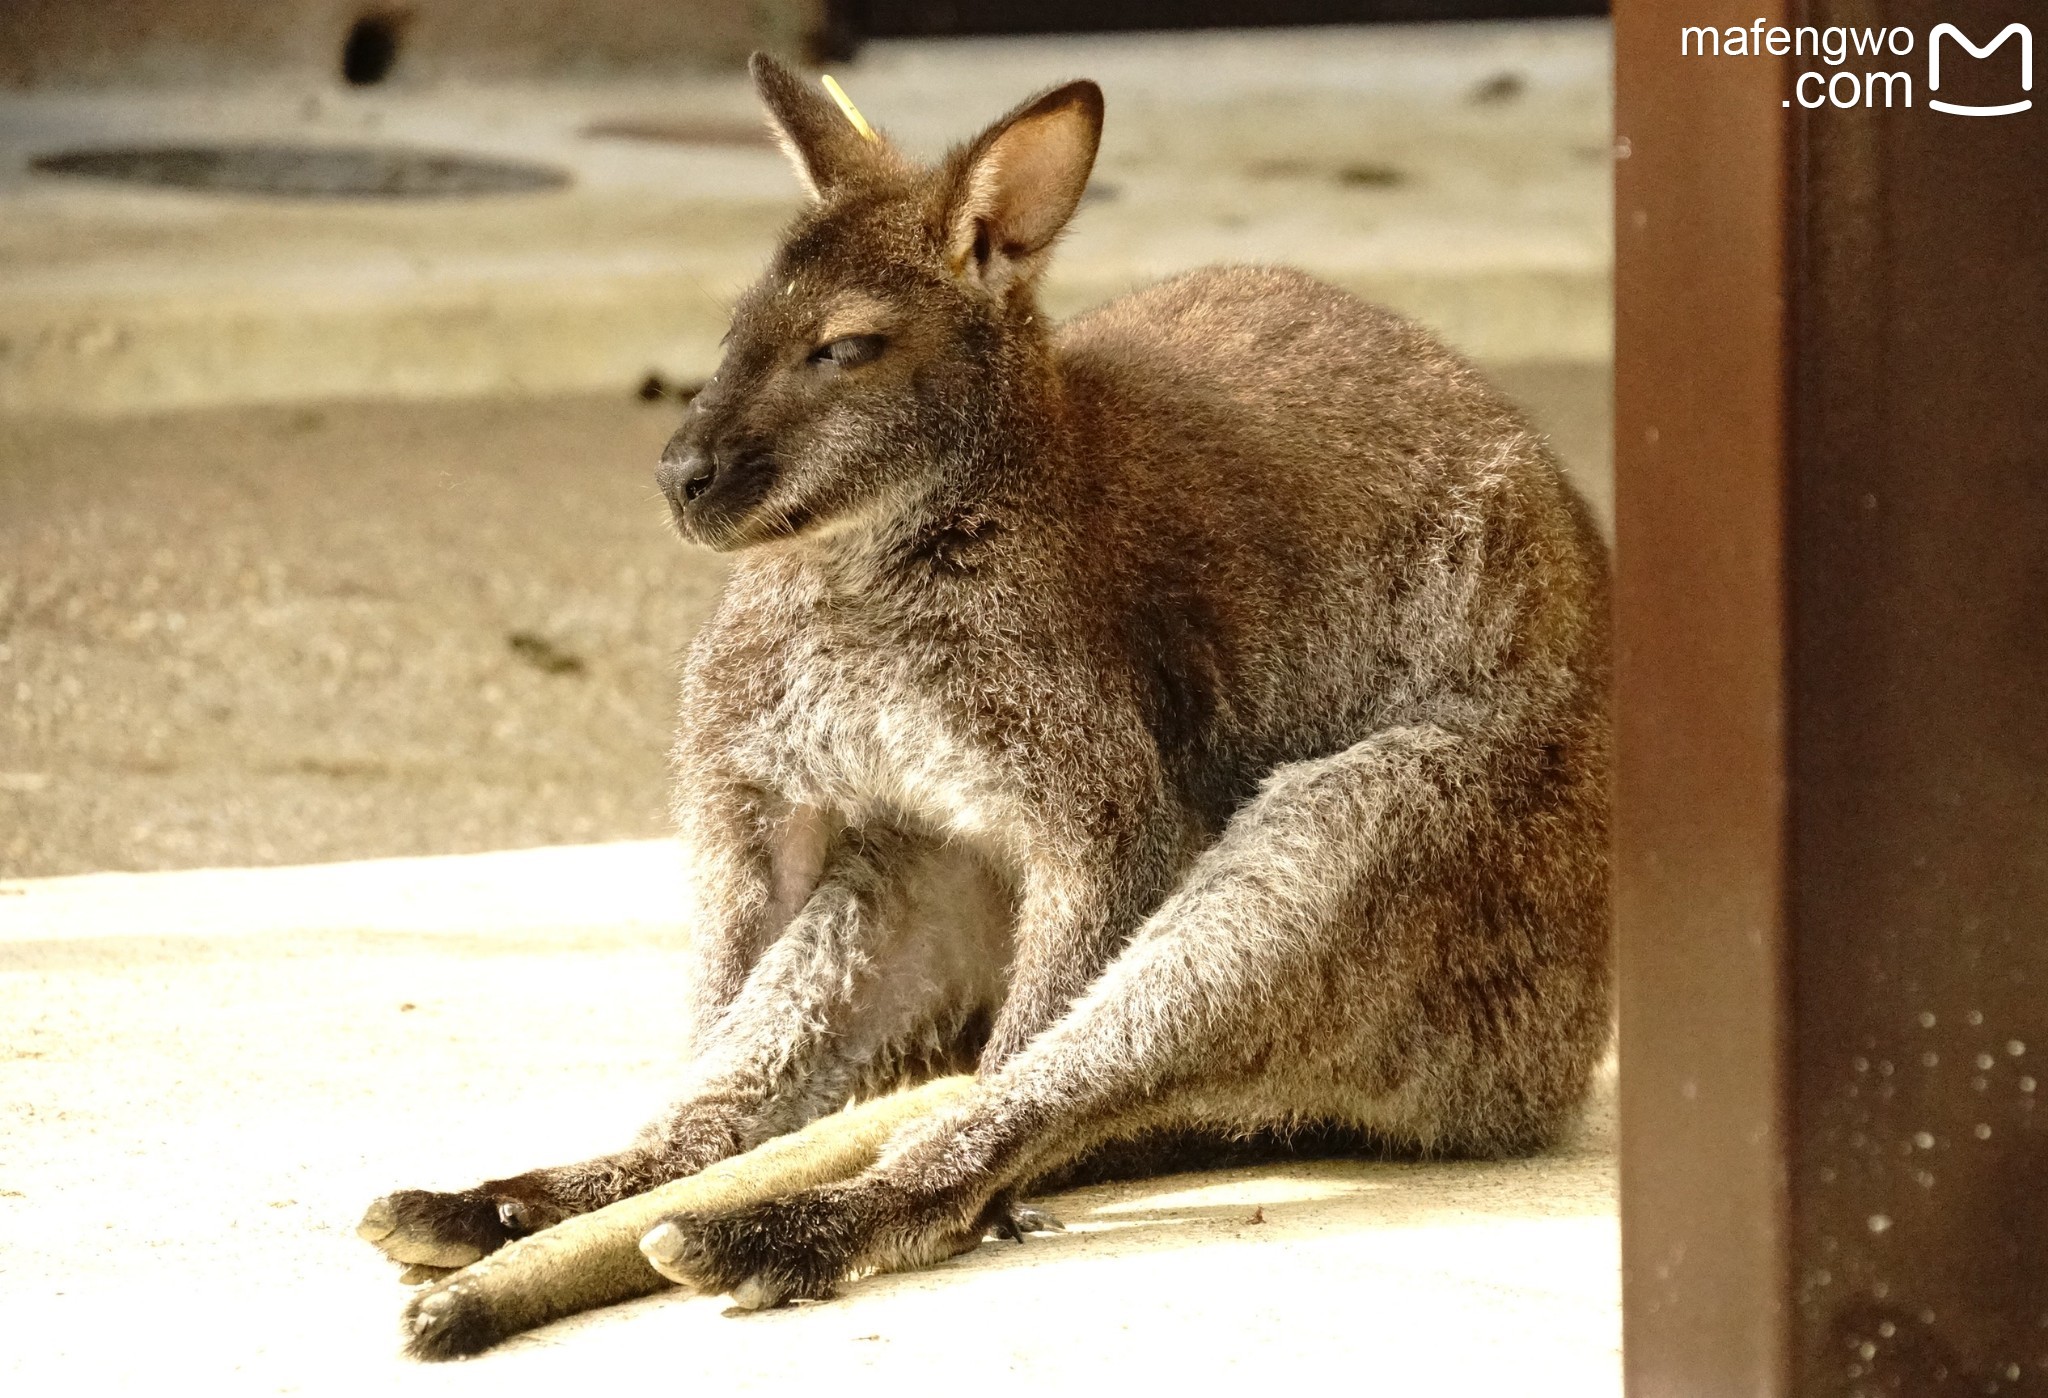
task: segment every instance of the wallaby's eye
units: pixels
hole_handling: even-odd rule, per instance
[[[846,369],[870,363],[879,356],[885,345],[885,338],[877,333],[842,337],[816,348],[809,357],[811,362]]]

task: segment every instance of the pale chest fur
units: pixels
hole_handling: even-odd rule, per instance
[[[819,807],[852,824],[891,822],[944,835],[1008,846],[1019,834],[1022,794],[1007,784],[984,739],[967,723],[961,696],[968,680],[939,648],[807,605],[791,605],[775,619],[769,674],[755,676],[751,687],[759,701],[729,751],[765,785],[795,805]]]

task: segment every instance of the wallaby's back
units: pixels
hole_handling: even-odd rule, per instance
[[[1129,599],[1162,672],[1205,694],[1206,748],[1241,772],[1218,785],[1235,796],[1272,763],[1312,755],[1400,717],[1403,706],[1451,685],[1562,737],[1605,748],[1607,555],[1589,514],[1549,452],[1518,411],[1421,326],[1293,269],[1215,266],[1179,276],[1068,322],[1055,342],[1081,452],[1075,491],[1095,503],[1096,554],[1115,575],[1113,596]]]

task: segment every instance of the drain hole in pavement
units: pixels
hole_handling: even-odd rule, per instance
[[[315,198],[415,199],[527,192],[559,188],[569,183],[568,173],[545,165],[457,154],[396,148],[268,145],[187,146],[183,147],[83,149],[35,157],[30,164],[38,172],[192,190]]]
[[[400,17],[387,14],[367,14],[354,23],[344,41],[341,57],[342,76],[349,85],[361,87],[379,84],[389,76],[398,58]]]

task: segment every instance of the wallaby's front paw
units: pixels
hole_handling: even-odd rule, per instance
[[[453,1269],[466,1266],[510,1241],[558,1221],[562,1215],[544,1205],[496,1193],[487,1188],[452,1193],[402,1189],[372,1202],[357,1226],[357,1233],[396,1262],[417,1266]]]

